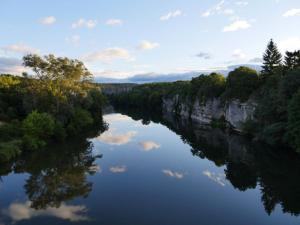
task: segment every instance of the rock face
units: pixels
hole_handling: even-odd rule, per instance
[[[202,124],[210,124],[214,120],[224,120],[234,129],[241,132],[242,124],[248,120],[253,118],[254,110],[255,112],[256,103],[250,100],[246,102],[242,103],[237,100],[233,100],[226,103],[222,103],[220,99],[216,98],[212,99],[202,102],[196,98],[194,103],[187,99],[182,99],[177,95],[171,97],[167,97],[163,98],[163,112],[175,114],[185,119],[189,118],[193,120]]]

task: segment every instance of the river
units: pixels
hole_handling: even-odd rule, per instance
[[[282,150],[271,150],[236,134],[222,131],[218,129],[207,129],[188,121],[179,121],[168,114],[161,118],[127,112],[106,114],[104,118],[109,128],[101,134],[88,138],[74,140],[22,158],[0,166],[0,224],[31,224],[55,225],[64,224],[131,225],[200,225],[212,224],[221,225],[268,225],[285,225],[300,224],[300,160],[298,156]]]

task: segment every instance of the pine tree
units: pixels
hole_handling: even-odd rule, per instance
[[[300,68],[300,50],[299,50],[295,52],[296,56],[295,54],[295,60],[296,68]]]
[[[271,39],[263,56],[263,69],[262,73],[265,74],[273,74],[277,68],[279,68],[281,65],[282,60],[282,56],[273,40]]]
[[[296,52],[291,52],[287,51],[285,54],[284,61],[285,68],[288,70],[293,70],[297,65],[297,52],[295,51]]]
[[[292,52],[288,52],[287,50],[285,57],[284,64],[286,70],[292,70],[298,68],[300,68],[300,50]]]

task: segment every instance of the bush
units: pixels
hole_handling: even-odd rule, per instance
[[[55,127],[55,121],[52,116],[46,113],[39,113],[36,111],[31,112],[22,123],[22,126],[24,134],[23,140],[26,148],[28,149],[35,150],[45,147],[46,144],[50,137],[53,136]]]
[[[246,67],[240,67],[229,73],[226,83],[226,89],[224,95],[225,99],[238,99],[242,101],[247,101],[252,93],[259,87],[259,80],[258,73],[254,70],[250,68]]]

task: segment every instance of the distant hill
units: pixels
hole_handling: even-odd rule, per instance
[[[241,66],[246,66],[250,68],[254,69],[258,71],[261,71],[261,67],[260,65],[250,64],[239,64],[241,65],[236,65],[228,66],[228,68],[224,70],[216,70],[196,71],[184,73],[159,74],[152,73],[142,74],[138,74],[134,76],[124,79],[117,79],[105,77],[97,77],[96,76],[95,81],[99,83],[144,83],[163,82],[172,82],[180,80],[190,80],[194,77],[196,77],[200,75],[201,74],[208,74],[212,72],[217,72],[227,76],[229,72]]]

